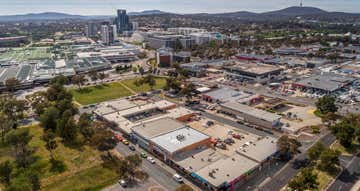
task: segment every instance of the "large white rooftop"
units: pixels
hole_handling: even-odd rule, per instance
[[[210,137],[196,130],[189,127],[185,127],[185,128],[178,129],[173,131],[156,137],[150,140],[159,147],[171,154],[172,154],[182,149],[194,144],[205,140],[210,138]]]

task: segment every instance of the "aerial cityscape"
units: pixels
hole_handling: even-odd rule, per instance
[[[220,1],[207,0],[189,1],[138,0],[120,3],[112,0],[102,1],[66,0],[56,2],[40,0],[0,0],[0,191],[360,191],[360,2],[351,0],[305,1],[270,0],[265,2],[241,0],[237,2],[228,0]]]

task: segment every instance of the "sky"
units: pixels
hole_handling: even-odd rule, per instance
[[[0,0],[0,15],[7,15],[33,13],[48,12],[60,12],[73,14],[90,15],[114,15],[116,9],[126,9],[130,12],[146,10],[159,10],[176,13],[215,13],[239,11],[264,12],[285,8],[291,6],[297,6],[300,4],[300,0]],[[312,6],[331,11],[342,11],[347,12],[360,13],[360,0],[303,0],[304,6]]]

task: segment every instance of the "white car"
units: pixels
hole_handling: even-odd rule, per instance
[[[147,159],[150,163],[154,164],[155,162],[155,160],[151,157],[147,157]]]
[[[122,179],[117,182],[124,188],[128,187],[127,186],[127,182],[124,180]]]
[[[173,179],[179,183],[183,183],[183,179],[182,176],[181,176],[178,174],[174,174],[173,177]]]

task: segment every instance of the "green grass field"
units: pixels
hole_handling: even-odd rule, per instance
[[[136,86],[134,82],[138,79],[128,79],[130,80],[125,80],[121,82],[131,89],[136,92],[139,93],[147,92],[151,91],[151,88],[146,84],[140,86]],[[157,77],[156,79],[155,77],[156,83],[156,85],[152,88],[155,90],[164,88],[166,84],[166,79],[164,78]]]
[[[75,101],[76,101],[81,104],[84,105],[92,104],[109,100],[132,95],[132,93],[122,85],[119,83],[115,82],[115,83],[106,84],[97,86],[87,87],[80,89],[82,90],[74,89],[70,90],[74,97]]]
[[[66,170],[62,173],[50,171],[51,164],[50,163],[50,153],[45,147],[45,143],[41,138],[43,134],[43,128],[36,125],[35,126],[25,127],[23,128],[29,128],[32,139],[28,145],[36,149],[36,152],[34,153],[37,159],[35,163],[31,165],[31,168],[35,169],[39,172],[42,186],[42,191],[56,191],[91,190],[93,191],[102,189],[115,183],[118,177],[114,170],[102,167],[101,153],[98,151],[88,146],[84,146],[80,148],[71,148],[63,145],[59,139],[58,146],[54,152],[54,157],[63,161],[66,165]],[[7,151],[12,150],[5,146],[0,146],[0,161],[10,160],[14,160],[13,155]],[[0,189],[3,188],[0,184]]]
[[[137,87],[134,83],[137,79],[130,79],[128,80],[124,80],[120,83],[116,82],[97,86],[85,87],[80,90],[76,88],[77,89],[71,89],[70,91],[74,97],[75,101],[83,105],[87,105],[101,102],[119,98],[126,97],[134,94],[134,92],[138,93],[147,92],[151,90],[151,88],[146,84]],[[166,83],[165,78],[156,78],[156,84],[153,89],[161,89],[165,87]],[[129,89],[134,90],[129,92]]]
[[[51,58],[51,53],[47,52],[47,49],[49,48],[44,47],[40,47],[38,48],[16,48],[12,49],[5,53],[1,54],[0,55],[0,60],[13,60],[19,62],[21,62],[29,60],[33,60],[42,59]]]

